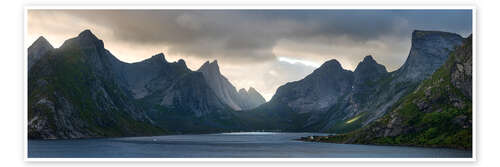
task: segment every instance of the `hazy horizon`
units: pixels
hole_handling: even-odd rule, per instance
[[[278,87],[286,83],[301,79],[328,60],[337,59],[346,70],[353,70],[366,55],[372,55],[377,62],[383,65],[390,71],[394,71],[402,65],[409,53],[411,32],[416,29],[452,32],[467,37],[472,32],[472,10],[321,10],[317,11],[271,10],[267,11],[257,10],[202,11],[198,10],[98,10],[28,10],[28,27],[27,46],[31,45],[39,36],[43,36],[57,49],[65,40],[76,36],[85,29],[90,29],[96,36],[104,41],[105,46],[116,58],[128,63],[138,62],[163,52],[167,61],[172,62],[183,58],[191,70],[196,70],[206,61],[218,60],[221,72],[237,89],[254,87],[269,101]]]

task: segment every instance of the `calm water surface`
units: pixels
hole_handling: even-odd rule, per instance
[[[410,157],[427,158],[437,157],[448,158],[468,158],[472,157],[472,151],[434,148],[359,145],[305,142],[293,140],[304,136],[319,135],[327,135],[325,134],[303,133],[282,133],[260,132],[247,132],[243,133],[230,133],[208,134],[186,135],[176,135],[145,137],[131,137],[99,139],[57,140],[28,140],[28,158],[35,158],[150,158],[226,158],[230,157],[247,158],[281,158],[285,157],[294,158],[406,158]]]

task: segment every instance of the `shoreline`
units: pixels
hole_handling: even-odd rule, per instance
[[[337,138],[340,136],[333,135],[329,135],[327,136],[311,136],[301,137],[295,140],[299,141],[310,142],[325,143],[344,144],[368,145],[375,146],[395,146],[408,147],[427,148],[434,148],[449,149],[460,150],[471,151],[474,149],[470,148],[448,147],[443,146],[439,145],[431,145],[427,146],[423,145],[405,144],[400,144],[396,145],[392,144],[377,144],[357,143],[346,143],[345,140],[341,141],[339,140],[342,140]]]

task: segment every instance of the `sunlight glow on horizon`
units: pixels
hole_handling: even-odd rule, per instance
[[[290,63],[291,64],[295,64],[299,63],[304,65],[314,67],[316,68],[320,66],[320,64],[318,63],[313,62],[309,61],[295,59],[291,58],[283,57],[278,57],[278,60],[284,62]]]

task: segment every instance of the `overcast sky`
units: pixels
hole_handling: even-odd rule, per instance
[[[28,15],[27,46],[40,36],[44,36],[55,47],[59,47],[66,39],[77,36],[82,30],[89,29],[104,41],[105,47],[118,58],[125,62],[135,62],[140,61],[160,52],[165,53],[167,61],[175,61],[181,58],[185,60],[190,69],[196,70],[206,61],[218,60],[221,71],[238,89],[243,88],[254,87],[269,101],[278,87],[286,83],[301,79],[328,60],[337,59],[345,69],[354,70],[357,64],[367,55],[372,55],[374,59],[391,71],[395,70],[403,64],[409,52],[411,32],[416,29],[423,30],[437,30],[457,33],[465,37],[472,33],[472,10],[300,10],[29,10]]]

